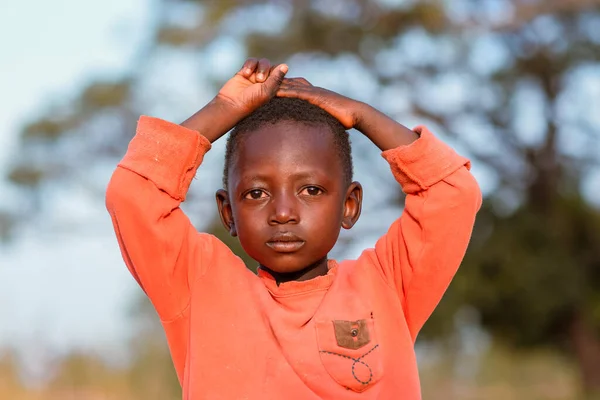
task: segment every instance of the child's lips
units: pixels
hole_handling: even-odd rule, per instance
[[[290,232],[282,232],[278,233],[266,242],[266,245],[277,252],[285,253],[289,253],[294,252],[298,250],[305,245],[305,241],[297,236]]]
[[[278,241],[268,242],[265,244],[277,252],[285,253],[289,253],[294,252],[300,249],[306,242],[300,241],[292,241],[288,242]]]

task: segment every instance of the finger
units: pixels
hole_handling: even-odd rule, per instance
[[[305,86],[313,86],[309,81],[302,77],[294,78],[294,80],[299,84]]]
[[[294,79],[296,78],[287,78],[287,77],[282,81],[282,85],[291,86],[297,86]]]
[[[281,88],[294,88],[301,87],[301,85],[300,85],[293,80],[293,78],[284,78],[283,82],[282,80]]]
[[[265,77],[265,80],[274,73],[274,71],[278,69],[281,66],[279,65],[272,65],[269,70]],[[286,79],[285,77],[284,80]]]
[[[281,91],[289,93],[289,95],[287,94],[284,96],[288,97],[297,96],[301,94],[304,98],[309,96],[313,97],[321,95],[321,88],[296,82],[291,82],[284,80],[280,87]]]
[[[248,58],[244,63],[242,67],[238,73],[247,78],[253,74],[258,64],[258,59],[256,58]]]
[[[313,87],[313,85],[305,79],[303,78],[285,78],[283,82],[282,81],[282,86],[297,87]]]
[[[299,86],[295,87],[285,87],[281,86],[276,94],[277,97],[296,98],[306,100],[308,100],[314,97],[314,93],[311,93],[311,91]]]
[[[276,68],[272,70],[270,74],[264,83],[266,89],[268,93],[274,95],[280,87],[289,68],[286,64],[279,64]]]
[[[271,65],[269,60],[265,58],[261,58],[258,62],[257,74],[256,76],[257,82],[264,82],[267,78],[269,76],[269,72],[271,68]]]
[[[283,82],[284,83],[291,84],[289,85],[294,85],[298,83],[298,78],[296,77],[286,77]]]

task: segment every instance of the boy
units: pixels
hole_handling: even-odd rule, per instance
[[[210,103],[180,126],[146,116],[140,119],[137,132],[107,189],[107,201],[123,256],[134,277],[154,304],[165,330],[184,399],[417,399],[421,396],[413,347],[417,334],[443,295],[464,256],[482,195],[468,169],[470,164],[422,127],[412,131],[365,104],[312,85],[302,78],[284,79],[288,66],[271,67],[267,60],[249,59]],[[345,129],[356,128],[380,148],[407,196],[404,213],[375,245],[356,260],[337,263],[326,256],[337,240],[341,228],[350,229],[361,215],[362,187],[353,181],[349,142]],[[212,235],[197,233],[179,207],[209,145],[234,127],[227,144],[223,189],[216,193],[219,214],[227,229],[259,264],[258,277],[244,267],[244,263]]]

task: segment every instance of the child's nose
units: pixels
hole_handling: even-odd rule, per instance
[[[295,205],[295,201],[294,196],[291,196],[284,194],[275,197],[272,201],[273,206],[271,215],[269,223],[274,224],[279,224],[294,223],[298,222],[297,208]]]

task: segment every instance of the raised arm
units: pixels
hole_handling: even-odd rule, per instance
[[[134,137],[125,156],[113,174],[106,191],[106,204],[111,217],[123,257],[131,273],[152,302],[163,322],[173,319],[186,307],[189,297],[189,283],[198,272],[189,266],[202,265],[200,257],[205,253],[201,247],[209,247],[208,238],[197,233],[187,217],[179,207],[185,196],[190,183],[206,151],[211,148],[208,140],[194,131],[155,118],[141,117]]]
[[[216,241],[212,236],[197,233],[179,206],[184,201],[188,188],[205,153],[211,148],[211,143],[223,135],[239,121],[274,96],[288,68],[284,65],[272,69],[268,60],[249,59],[235,76],[227,82],[211,102],[179,126],[156,118],[142,117],[125,156],[116,169],[107,188],[106,203],[112,219],[124,260],[136,280],[149,297],[163,321],[168,321],[178,318],[185,309],[189,301],[189,284],[208,267],[206,260],[211,256]]]
[[[420,127],[415,130],[421,137],[410,145],[385,151],[382,156],[389,162],[394,175],[406,194],[405,208],[400,218],[394,222],[388,231],[376,244],[374,254],[386,279],[393,285],[399,295],[411,335],[414,341],[418,333],[441,299],[463,259],[471,236],[476,214],[481,204],[481,194],[478,184],[468,170],[470,166],[469,162],[431,134],[426,128]]]
[[[470,165],[468,160],[460,156],[422,127],[412,131],[370,106],[322,88],[315,87],[302,78],[284,79],[277,96],[301,98],[319,106],[334,116],[347,128],[357,128],[383,151],[383,156],[390,164],[393,174],[407,195],[405,208],[401,217],[393,223],[386,235],[379,239],[374,250],[366,252],[363,256],[372,257],[387,282],[398,294],[413,341],[437,305],[462,261],[471,236],[476,214],[481,204],[481,192],[475,180],[468,170]]]
[[[223,135],[244,117],[274,96],[288,68],[284,65],[272,69],[268,60],[249,59],[238,73],[226,83],[215,98],[206,106],[180,125],[148,117],[142,117],[126,154],[114,173],[107,189],[106,202],[124,259],[133,276],[151,300],[160,317],[169,339],[171,354],[181,382],[187,351],[187,337],[175,338],[173,334],[181,334],[187,331],[180,326],[189,323],[185,317],[190,299],[190,285],[210,268],[218,254],[228,251],[227,247],[211,235],[198,233],[179,207],[184,200],[191,181],[206,152],[210,149],[211,143]]]

